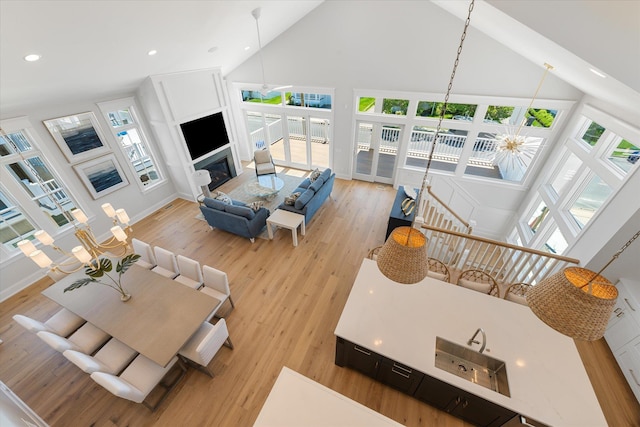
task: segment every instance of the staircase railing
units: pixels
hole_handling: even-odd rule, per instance
[[[470,269],[476,269],[484,271],[492,276],[499,284],[502,289],[510,284],[522,282],[533,284],[539,283],[542,279],[563,269],[571,264],[579,265],[580,261],[575,259],[511,244],[424,224],[422,228],[428,240],[428,256],[442,261],[448,267],[452,277],[451,281],[454,282],[462,271]]]
[[[422,205],[420,211],[425,225],[436,227],[453,231],[471,234],[472,230],[472,226],[432,192],[429,184],[427,187],[427,197],[421,197],[421,203]]]

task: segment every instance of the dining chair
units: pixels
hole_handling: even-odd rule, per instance
[[[457,282],[457,285],[470,289],[493,296],[500,298],[499,297],[499,288],[494,278],[484,271],[472,269],[473,270],[466,270],[462,272]]]
[[[199,262],[190,258],[178,254],[177,259],[178,267],[180,274],[173,279],[182,284],[197,290],[203,285],[203,278],[201,266]]]
[[[89,322],[87,322],[67,338],[62,337],[54,333],[46,331],[41,331],[36,334],[40,338],[52,348],[61,353],[67,350],[74,350],[82,352],[86,354],[92,354],[106,342],[110,337],[109,335]]]
[[[119,376],[104,372],[93,372],[90,378],[116,396],[138,403],[141,403],[153,412],[164,400],[183,377],[186,371],[186,368],[176,355],[164,368],[142,355],[138,355]],[[177,364],[181,370],[180,374],[175,380],[168,384],[161,384],[167,373]],[[151,404],[146,401],[147,396],[158,386],[162,386],[165,390],[159,399],[155,404]]]
[[[155,257],[153,251],[152,247],[147,243],[139,240],[133,237],[131,241],[134,253],[140,255],[140,257],[135,264],[149,270],[157,265]]]
[[[228,277],[226,273],[209,266],[205,265],[203,269],[204,286],[200,290],[200,291],[221,301],[214,309],[207,319],[208,321],[215,316],[218,310],[224,303],[228,299],[231,305],[229,312],[235,307],[234,303],[231,297]]]
[[[46,321],[44,323],[24,315],[14,315],[13,319],[19,324],[30,332],[35,333],[42,331],[52,332],[58,335],[65,337],[70,335],[85,323],[84,319],[65,308],[64,307]]]
[[[150,270],[154,272],[162,275],[168,278],[172,279],[179,275],[179,271],[177,263],[176,258],[173,252],[167,250],[157,246],[154,246],[154,254],[156,259],[157,265]]]
[[[511,285],[507,288],[505,292],[504,299],[520,304],[524,305],[528,305],[526,298],[526,294],[528,290],[532,287],[532,285],[524,282],[519,282]]]
[[[377,260],[377,258],[379,251],[382,247],[383,246],[378,246],[373,248],[368,252],[367,257],[367,258],[373,260]]]
[[[178,354],[186,359],[187,363],[191,362],[196,364],[198,369],[213,377],[213,373],[209,370],[208,365],[223,345],[233,349],[225,319],[221,319],[214,325],[208,322],[204,322],[194,334],[180,350]]]
[[[101,372],[117,375],[135,358],[138,353],[131,348],[115,338],[111,338],[108,342],[97,351],[94,356],[70,349],[63,352],[64,357],[77,366],[86,373]]]
[[[254,150],[254,160],[256,176],[262,175],[273,174],[277,175],[275,165],[269,150],[267,149]]]
[[[428,269],[427,276],[446,282],[450,282],[450,274],[448,269],[446,265],[441,261],[437,259],[433,258],[428,258]]]

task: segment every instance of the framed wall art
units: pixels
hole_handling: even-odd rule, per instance
[[[113,192],[125,186],[129,183],[114,154],[110,154],[73,166],[76,172],[94,199],[96,199]]]
[[[71,163],[75,163],[95,157],[108,152],[109,148],[106,144],[99,125],[95,116],[92,112],[87,112],[43,121],[45,125],[67,159]]]

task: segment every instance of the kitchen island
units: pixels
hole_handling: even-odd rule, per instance
[[[510,411],[552,426],[607,426],[606,422],[573,340],[553,330],[536,317],[527,307],[427,277],[423,281],[413,285],[403,285],[391,281],[381,274],[374,260],[364,259],[335,331],[337,339],[336,363],[343,366],[345,341],[365,358],[368,354],[381,357],[371,367],[377,371],[384,369],[384,365],[391,363],[390,371],[402,374],[402,385],[410,395],[422,388],[429,388],[433,382],[444,383],[467,394],[470,399],[478,398],[500,409],[505,407],[507,420]],[[505,362],[510,396],[504,395],[435,367],[436,336],[464,346],[479,328],[486,332],[486,348],[483,353]],[[470,401],[465,397],[456,402],[464,404]]]

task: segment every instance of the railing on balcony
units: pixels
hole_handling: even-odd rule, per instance
[[[311,142],[325,144],[329,142],[329,121],[321,119],[310,119],[310,126],[306,127],[306,119],[299,117],[288,117],[287,122],[289,137],[296,139],[306,140],[306,131],[310,136]],[[260,127],[249,134],[254,147],[257,141],[264,141],[271,145],[283,139],[282,118],[268,123],[266,127]]]
[[[434,194],[429,184],[425,196],[420,198],[421,205],[418,213],[423,219],[423,223],[430,226],[457,232],[471,234],[472,230],[471,224],[465,220],[452,209],[443,201]]]
[[[470,269],[479,269],[489,274],[497,281],[501,288],[501,296],[509,284],[521,282],[534,284],[572,264],[579,264],[580,260],[510,244],[424,224],[422,228],[428,240],[428,257],[440,260],[448,267],[452,277],[451,282],[455,283],[457,277],[462,271]]]

